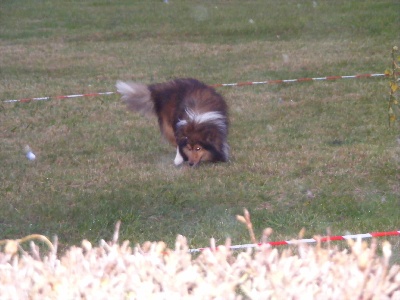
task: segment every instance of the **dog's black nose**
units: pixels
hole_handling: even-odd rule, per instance
[[[189,166],[193,166],[195,164],[193,162],[189,162]]]

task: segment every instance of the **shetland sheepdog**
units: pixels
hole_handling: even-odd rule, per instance
[[[138,83],[118,81],[116,85],[118,92],[122,95],[121,100],[125,102],[129,110],[140,112],[144,115],[155,115],[158,119],[159,126],[162,134],[176,149],[175,166],[187,161],[190,166],[195,166],[202,162],[226,162],[229,158],[229,147],[227,142],[228,126],[228,109],[225,100],[211,87],[195,79],[187,78],[185,79],[178,79],[163,83],[158,83],[149,85]]]

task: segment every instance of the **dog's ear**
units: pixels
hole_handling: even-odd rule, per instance
[[[188,138],[186,136],[182,136],[184,137],[178,138],[177,143],[179,147],[183,147],[186,146],[187,142],[188,142]]]
[[[207,135],[206,142],[209,144],[215,144],[217,141],[217,134],[213,131],[209,130],[208,132],[207,130],[206,137]]]
[[[213,160],[216,161],[222,161],[224,162],[228,160],[228,155],[229,147],[226,142],[226,141],[221,139],[219,135],[214,131],[210,131],[207,136],[206,140],[208,144],[204,147],[211,152],[213,156]]]

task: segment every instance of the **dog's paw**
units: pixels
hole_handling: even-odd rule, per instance
[[[183,163],[184,160],[179,151],[179,147],[177,147],[177,151],[176,156],[174,160],[174,164],[177,166]]]

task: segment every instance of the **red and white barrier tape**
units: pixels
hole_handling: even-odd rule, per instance
[[[66,99],[70,98],[87,97],[91,97],[103,95],[109,95],[117,93],[115,92],[98,92],[100,93],[95,93],[79,94],[71,95],[55,96],[51,97],[51,96],[44,97],[30,98],[26,98],[15,100],[6,100],[2,101],[5,103],[9,103],[22,102],[20,103],[35,101],[43,101],[53,99]]]
[[[215,84],[209,85],[212,87],[222,87],[243,86],[265,84],[277,84],[301,82],[323,81],[327,80],[348,79],[362,78],[381,77],[389,76],[385,74],[359,74],[357,75],[333,76],[318,77],[312,78],[285,79],[287,80],[272,80],[253,82],[239,82],[235,83]],[[91,97],[105,95],[111,95],[117,92],[100,92],[98,93],[79,94],[73,95],[58,96],[50,97],[52,96],[44,97],[30,98],[26,98],[14,100],[3,100],[4,103],[11,103],[22,102],[20,103],[35,101],[41,101],[53,99],[63,99],[83,97]]]
[[[268,245],[273,246],[291,245],[295,244],[308,243],[315,243],[319,241],[321,242],[336,241],[341,240],[356,239],[360,239],[376,237],[389,236],[393,236],[400,235],[400,229],[399,231],[379,232],[375,232],[363,234],[359,234],[339,236],[333,236],[321,237],[319,240],[315,239],[305,239],[286,241],[277,241],[265,243]],[[257,244],[250,244],[236,245],[230,246],[230,249],[235,250],[239,249],[254,248],[258,247],[262,245],[262,243]],[[191,253],[200,252],[206,249],[211,249],[208,247],[204,248],[190,249],[189,252]]]
[[[218,84],[210,85],[213,87],[217,87],[238,86],[256,85],[261,84],[278,84],[287,83],[304,82],[319,81],[330,80],[345,79],[364,78],[377,77],[381,77],[388,76],[385,74],[359,74],[357,75],[334,76],[317,77],[313,78],[300,78],[296,79],[278,80],[271,80],[256,82],[240,82],[236,83]]]

